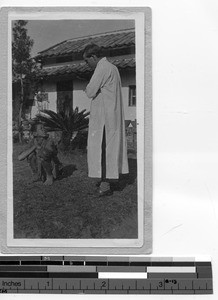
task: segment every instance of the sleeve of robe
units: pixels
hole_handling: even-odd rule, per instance
[[[90,81],[86,88],[85,92],[88,98],[95,98],[99,92],[101,88],[104,84],[106,80],[106,74],[105,70],[101,66],[97,66],[94,72],[93,76],[92,76]]]

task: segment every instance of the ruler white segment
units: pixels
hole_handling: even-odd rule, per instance
[[[96,267],[94,266],[47,266],[47,271],[50,272],[72,272],[70,273],[77,272],[96,272]]]
[[[211,257],[206,255],[201,255],[203,256],[196,256],[195,259],[196,262],[211,262]]]
[[[113,279],[122,278],[120,279],[124,278],[127,279],[125,278],[131,279],[135,278],[140,279],[147,279],[147,274],[145,271],[144,273],[140,272],[127,272],[129,273],[123,272],[101,272],[98,274],[98,278],[100,279],[104,279],[115,278]]]
[[[194,262],[195,261],[195,257],[173,257],[173,262]]]
[[[160,267],[156,266],[158,267],[147,267],[147,272],[150,273],[195,273],[196,271],[196,267],[176,267],[172,266],[166,267]]]
[[[172,260],[172,258],[170,257],[164,257],[166,258],[162,257],[152,257],[151,255],[150,260],[152,262],[171,262]]]

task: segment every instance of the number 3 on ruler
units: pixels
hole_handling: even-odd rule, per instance
[[[159,285],[160,288],[163,287],[163,281],[162,283],[160,280]]]

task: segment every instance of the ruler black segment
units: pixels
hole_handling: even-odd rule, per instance
[[[49,273],[45,272],[0,272],[0,278],[13,278],[11,277],[18,278],[49,278]]]
[[[63,262],[61,261],[41,261],[41,265],[63,265]]]
[[[197,274],[195,273],[153,273],[149,272],[151,273],[147,273],[147,278],[151,279],[152,278],[160,278],[167,279],[171,278],[169,279],[185,278],[189,278],[189,279],[193,278],[197,278]]]
[[[99,266],[107,266],[107,262],[105,261],[86,261],[86,263],[84,264],[89,265],[94,266],[92,265]]]
[[[21,259],[21,257],[17,256],[1,256],[0,260],[1,258],[1,261],[20,261]]]
[[[64,261],[64,265],[84,265],[84,262],[82,261]]]
[[[61,266],[63,267],[55,266],[47,266],[47,271],[51,273],[59,272],[64,273],[78,273],[82,272],[82,273],[86,272],[91,273],[96,272],[96,266]]]
[[[173,266],[173,262],[151,262],[151,266]]]
[[[172,266],[184,266],[182,267],[191,266],[195,266],[195,262],[190,262],[192,261],[188,262],[190,261],[186,262],[182,261],[183,262],[172,262]]]
[[[41,261],[36,261],[38,260],[34,261],[21,261],[21,265],[41,265]]]
[[[84,272],[83,273],[81,272],[72,273],[68,272],[63,273],[61,272],[53,272],[55,273],[49,272],[51,273],[45,272],[0,272],[0,277],[3,278],[12,278],[10,277],[19,278],[98,278],[98,273]]]
[[[108,261],[108,266],[129,266],[129,262],[124,262],[120,261],[122,262],[116,261],[118,262],[114,261]]]
[[[24,261],[41,261],[41,257],[39,256],[24,256],[19,258],[21,259],[19,260]]]
[[[137,262],[139,261],[135,262],[130,262],[130,266],[152,266],[151,262],[145,262],[147,261],[143,262]]]
[[[78,273],[49,273],[49,278],[98,278],[98,273],[94,273],[86,272],[82,273],[76,272]]]
[[[197,267],[200,266],[207,266],[211,267],[211,262],[195,262],[195,264]]]
[[[199,273],[207,273],[210,272],[208,273],[212,272],[212,268],[208,266],[197,266],[196,268],[196,272]]]
[[[4,260],[6,261],[0,261],[0,265],[20,265],[20,262],[18,261],[10,261]]]
[[[16,271],[14,272],[23,271],[30,271],[41,272],[45,272],[47,271],[47,267],[41,266],[0,266],[0,272],[6,271],[9,272]]]

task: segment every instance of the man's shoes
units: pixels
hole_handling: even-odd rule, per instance
[[[99,197],[109,196],[112,195],[112,191],[110,187],[110,183],[106,181],[102,181],[100,184],[98,194],[99,192]]]
[[[111,189],[110,189],[106,191],[103,191],[99,190],[98,195],[98,197],[103,197],[112,195],[113,193]]]
[[[97,189],[92,192],[88,193],[88,195],[93,196],[97,198],[99,198],[109,196],[113,194],[113,191],[111,190],[103,191],[102,192],[99,188]]]

